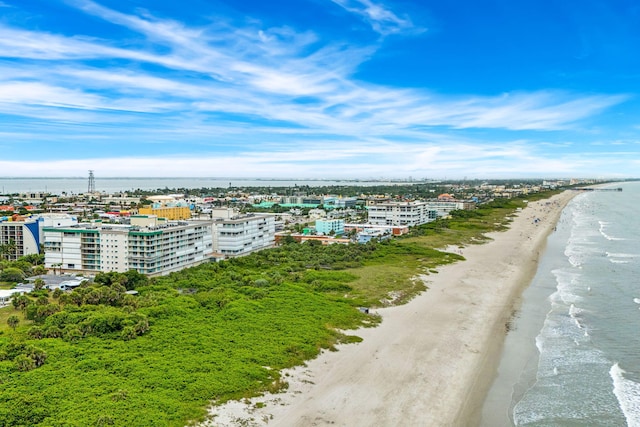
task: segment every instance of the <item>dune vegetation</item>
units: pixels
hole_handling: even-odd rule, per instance
[[[524,201],[516,200],[494,202],[472,212],[457,212],[450,218],[413,228],[410,235],[382,242],[324,246],[311,242],[302,244],[290,243],[244,257],[199,266],[151,280],[132,271],[125,273],[102,273],[72,292],[39,290],[15,299],[11,306],[0,309],[0,426],[87,426],[91,425],[180,426],[203,420],[209,403],[242,398],[287,387],[279,371],[315,357],[323,349],[333,350],[337,344],[358,341],[356,328],[376,325],[379,318],[364,313],[357,308],[404,303],[426,288],[418,275],[435,273],[437,266],[461,260],[462,256],[433,249],[482,242],[484,234],[508,226],[509,217]]]

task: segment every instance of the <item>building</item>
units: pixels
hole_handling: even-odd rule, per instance
[[[461,201],[453,200],[451,195],[445,194],[444,197],[439,197],[439,200],[425,201],[398,202],[394,201],[372,202],[367,206],[368,214],[368,222],[373,225],[379,225],[400,226],[405,225],[410,226],[414,226],[427,223],[433,221],[438,218],[448,216],[451,211],[465,209],[470,210],[475,208],[475,202]]]
[[[218,215],[223,215],[213,220],[213,246],[215,252],[226,257],[236,257],[245,255],[263,249],[275,246],[275,217],[271,215],[255,214],[239,215],[234,211],[230,209],[222,209],[215,212]]]
[[[67,214],[40,214],[28,217],[24,217],[17,215],[10,217],[4,217],[0,218],[0,245],[12,245],[11,252],[6,255],[9,260],[15,260],[25,255],[36,254],[40,253],[40,245],[43,241],[43,228],[50,226],[69,226],[77,223],[77,218]]]
[[[279,234],[275,236],[277,244],[281,244],[285,238],[291,238],[295,241],[299,243],[310,242],[318,242],[323,245],[340,244],[348,244],[352,243],[351,239],[345,238],[339,238],[331,236],[327,236],[300,234],[279,233]]]
[[[326,197],[324,200],[324,206],[331,208],[343,208],[341,209],[355,208],[357,204],[357,198],[353,197]]]
[[[169,222],[135,228],[129,231],[127,260],[129,269],[134,269],[142,274],[155,275],[166,274],[209,261],[213,252],[212,231],[211,221],[196,221],[190,222],[181,221],[177,222]],[[132,225],[136,219],[132,217]]]
[[[436,212],[437,217],[443,217],[448,216],[451,211],[456,210],[463,210],[465,209],[470,210],[475,208],[475,203],[471,202],[467,202],[459,201],[451,199],[450,200],[444,199],[440,199],[437,201],[428,201],[424,202],[429,210],[432,210]]]
[[[3,254],[6,259],[11,260],[16,260],[23,256],[31,254],[38,254],[40,249],[40,235],[38,221],[30,218],[23,218],[17,215],[13,215],[13,217],[0,220],[0,245],[5,246],[8,250]]]
[[[137,205],[141,202],[141,198],[138,196],[129,196],[125,193],[118,194],[106,196],[102,198],[102,202],[106,205],[114,205],[124,207],[129,207],[133,205]]]
[[[334,219],[336,220],[316,220],[315,225],[316,233],[320,235],[343,235],[345,232],[345,225],[344,220]]]
[[[161,218],[165,218],[169,220],[187,220],[191,218],[191,211],[189,207],[185,206],[159,206],[155,205],[151,207],[143,207],[139,208],[138,213],[142,215],[154,215]]]
[[[143,274],[152,275],[163,275],[210,260],[213,250],[211,221],[168,221],[159,219],[155,216],[138,215],[131,217],[131,225],[104,224],[100,222],[72,227],[53,227],[44,229],[45,267],[53,269],[58,268],[62,271],[87,273],[116,271],[123,272],[133,269]]]
[[[405,225],[406,226],[386,226],[367,224],[344,224],[345,233],[349,233],[353,232],[357,234],[363,232],[371,234],[376,234],[373,232],[380,232],[390,234],[394,236],[398,236],[406,234],[409,232],[409,227]]]
[[[357,234],[357,242],[360,244],[365,244],[373,240],[384,240],[392,238],[392,234],[379,229],[365,229]]]
[[[429,207],[426,202],[419,201],[405,202],[393,202],[389,201],[367,205],[368,215],[368,222],[373,225],[402,226],[414,226],[424,224],[433,221],[438,218],[437,211]]]

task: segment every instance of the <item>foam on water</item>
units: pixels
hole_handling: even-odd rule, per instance
[[[611,241],[622,240],[626,240],[623,238],[609,236],[605,231],[605,228],[610,224],[609,222],[601,221],[599,221],[600,226],[599,231],[602,236],[606,239]]]
[[[530,289],[523,296],[522,315],[509,335],[510,342],[501,374],[502,396],[512,396],[507,411],[512,422],[519,427],[581,426],[590,427],[640,427],[640,334],[640,284],[637,279],[640,274],[640,225],[637,221],[637,201],[640,196],[640,183],[625,183],[624,195],[614,192],[591,192],[577,195],[562,213],[556,232],[552,234]],[[509,424],[495,422],[481,425],[487,427]],[[507,372],[513,382],[504,377]]]
[[[576,304],[584,301],[580,291],[584,288],[581,282],[581,273],[564,269],[557,269],[552,271],[553,276],[555,276],[556,284],[556,292],[550,295],[549,299],[552,304],[563,304],[568,306],[572,304]]]
[[[606,251],[605,252],[607,256],[607,257],[622,258],[635,258],[639,256],[638,254],[622,253],[614,253]]]
[[[582,323],[581,322],[580,315],[583,311],[582,309],[578,308],[573,304],[571,304],[569,310],[569,314],[572,319],[573,319],[576,325],[579,329],[584,329],[584,327]]]
[[[627,264],[633,261],[633,258],[635,258],[639,256],[637,254],[621,253],[615,253],[605,252],[609,260],[609,262],[616,264]]]
[[[628,379],[624,376],[625,371],[621,369],[616,362],[611,368],[609,373],[613,381],[613,391],[619,403],[621,409],[626,419],[628,427],[640,427],[640,384]]]
[[[632,274],[640,259],[637,252],[638,232],[628,213],[635,209],[616,204],[616,209],[611,208],[613,201],[602,198],[604,194],[589,194],[575,198],[565,214],[570,218],[564,248],[559,248],[565,256],[566,264],[549,271],[555,280],[555,292],[548,297],[550,308],[535,341],[538,352],[536,375],[528,383],[520,382],[519,386],[527,384],[512,405],[512,420],[518,426],[535,427],[565,425],[606,426],[623,426],[640,427],[640,385],[629,378],[638,374],[634,346],[636,335],[624,335],[634,330],[634,318],[628,315],[628,300],[640,305],[640,296],[629,295]],[[630,374],[623,376],[617,364],[612,368],[612,360],[618,360],[630,368]]]

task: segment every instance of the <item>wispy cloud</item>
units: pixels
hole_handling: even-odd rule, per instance
[[[383,4],[374,2],[369,0],[330,0],[346,10],[359,16],[372,27],[373,30],[382,35],[386,35],[409,32],[414,33],[424,32],[426,29],[415,27],[410,18],[406,16],[400,17]]]
[[[464,140],[465,131],[493,129],[504,131],[549,131],[569,129],[627,99],[626,95],[586,94],[549,90],[492,95],[441,95],[424,88],[402,88],[370,83],[357,79],[359,67],[375,55],[379,45],[338,42],[308,30],[300,31],[286,26],[266,27],[255,21],[239,25],[218,21],[197,26],[155,16],[147,11],[126,14],[89,0],[66,0],[71,7],[129,32],[126,41],[105,38],[97,33],[69,34],[19,28],[0,22],[0,127],[9,134],[22,135],[28,127],[34,140],[110,140],[130,151],[135,144],[157,145],[172,142],[203,148],[225,146],[225,155],[183,156],[180,164],[167,162],[168,169],[192,162],[193,166],[183,168],[185,174],[203,174],[219,169],[231,174],[235,158],[249,159],[244,164],[258,175],[272,175],[269,170],[322,174],[322,167],[310,165],[319,160],[337,162],[335,173],[373,173],[373,168],[403,152],[410,160],[396,167],[398,173],[448,168],[463,171],[466,159],[475,156],[476,164],[502,171],[505,158],[526,161],[537,171],[548,167],[570,169],[544,157],[525,158],[525,150],[511,142],[507,150],[492,142]],[[417,30],[409,17],[398,15],[382,4],[364,0],[331,0],[346,10],[363,18],[381,35]],[[134,169],[143,171],[165,161],[156,157],[141,158],[124,151],[121,159],[91,160],[109,167],[115,173],[138,162]],[[52,170],[78,167],[74,162],[50,161]],[[32,166],[17,162],[13,165],[27,171]],[[270,151],[255,152],[255,146],[269,147]],[[279,161],[268,160],[276,154]]]
[[[242,153],[242,172],[251,171],[252,176],[326,178],[337,177],[356,178],[385,176],[392,170],[394,176],[409,176],[431,178],[456,177],[480,178],[554,176],[582,176],[596,165],[610,174],[615,174],[620,158],[613,153],[595,158],[587,158],[573,154],[549,156],[542,153],[526,142],[518,141],[480,146],[472,142],[444,137],[420,146],[402,143],[385,144],[365,143],[351,146],[345,145],[342,149],[321,144],[282,151],[254,151]],[[146,156],[102,158],[86,158],[75,160],[63,160],[8,162],[0,159],[0,170],[17,170],[21,176],[67,176],[84,175],[89,164],[96,171],[109,171],[109,176],[158,176],[158,171],[178,176],[247,176],[238,173],[238,155],[194,155],[170,156]],[[401,152],[405,161],[399,163],[393,161]]]

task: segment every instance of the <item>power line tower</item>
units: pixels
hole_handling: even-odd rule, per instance
[[[93,170],[89,170],[88,190],[88,193],[95,193],[95,183],[94,172]]]

